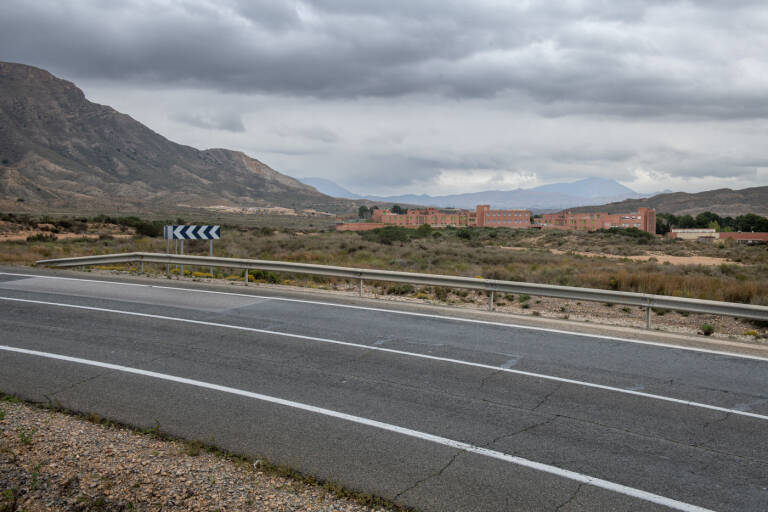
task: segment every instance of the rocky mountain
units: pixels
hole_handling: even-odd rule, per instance
[[[528,208],[536,211],[560,209],[575,206],[641,197],[643,196],[613,180],[593,177],[567,183],[556,183],[527,189],[505,190],[493,190],[471,193],[437,196],[424,195],[370,196],[357,195],[328,180],[321,178],[306,178],[301,180],[316,187],[321,191],[328,194],[351,198],[363,198],[379,202],[473,209],[479,204],[489,204],[494,208]]]
[[[356,207],[353,202],[330,197],[292,178],[279,173],[263,163],[240,152],[223,149],[200,150],[172,142],[128,116],[109,107],[87,101],[83,92],[72,83],[58,78],[44,70],[21,64],[0,62],[0,208],[22,200],[27,204],[78,208],[105,207],[118,203],[128,206],[158,208],[184,206],[275,206],[336,212],[351,211]]]
[[[751,213],[768,216],[768,186],[763,186],[737,190],[725,188],[697,193],[686,193],[680,192],[659,194],[648,198],[627,200],[608,204],[569,209],[575,212],[597,212],[618,213],[635,211],[639,207],[646,207],[655,208],[657,212],[678,215],[694,215],[708,210],[721,216],[736,216]]]

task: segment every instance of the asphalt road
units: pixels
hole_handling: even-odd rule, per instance
[[[169,280],[154,286],[107,281],[22,276],[30,270],[4,268],[0,274],[0,390],[36,401],[47,401],[141,427],[155,426],[171,435],[214,442],[231,451],[264,456],[308,474],[422,510],[710,510],[768,511],[768,359],[652,345],[616,339],[517,327],[460,316],[450,317],[426,308],[378,306],[375,302],[253,288],[227,293],[212,287],[184,288]]]

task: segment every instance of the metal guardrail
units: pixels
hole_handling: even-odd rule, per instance
[[[364,281],[382,281],[487,291],[489,295],[489,309],[493,309],[494,293],[499,292],[638,306],[646,309],[646,328],[651,326],[651,308],[668,309],[680,311],[728,316],[768,321],[768,307],[763,306],[617,291],[464,277],[342,267],[288,262],[156,253],[133,252],[116,254],[41,260],[35,264],[59,267],[68,267],[109,264],[140,263],[142,274],[144,263],[151,263],[181,266],[182,274],[184,265],[244,269],[244,283],[248,284],[248,270],[259,270],[327,276],[359,281],[361,296]]]

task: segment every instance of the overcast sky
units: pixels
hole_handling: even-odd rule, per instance
[[[639,1],[627,0],[490,1],[408,0],[332,0],[306,1],[230,0],[1,0],[0,5],[0,59],[37,65],[78,84],[90,100],[114,106],[172,140],[200,148],[221,147],[241,150],[288,175],[326,177],[358,193],[448,193],[517,188],[594,176],[613,178],[642,193],[668,189],[691,191],[768,185],[768,3],[764,0]]]

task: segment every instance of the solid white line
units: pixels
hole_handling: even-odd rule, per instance
[[[757,356],[711,349],[700,348],[605,335],[584,333],[550,328],[449,316],[381,308],[308,300],[240,293],[146,284],[117,282],[102,280],[28,274],[0,272],[0,275],[10,275],[48,279],[70,280],[104,284],[153,288],[176,291],[213,294],[263,299],[307,304],[387,313],[476,324],[554,333],[580,337],[622,342],[702,353],[762,361],[768,362],[768,357]],[[30,291],[36,293],[46,293],[44,292]]]
[[[707,509],[641,490],[583,474],[459,441],[383,422],[285,399],[201,381],[130,367],[39,351],[0,345],[0,350],[81,364],[149,377],[198,387],[251,398],[262,401],[318,414],[359,424],[427,441],[467,452],[489,457],[558,476],[678,510],[689,512],[707,512]]]
[[[374,346],[311,336],[235,325],[151,314],[94,307],[16,298],[0,297],[0,300],[60,307],[149,318],[244,331],[284,337],[394,354],[405,356],[485,369],[536,378],[636,396],[722,412],[765,420],[768,420],[768,416],[764,415],[675,398],[582,381],[543,374],[467,361]]]

